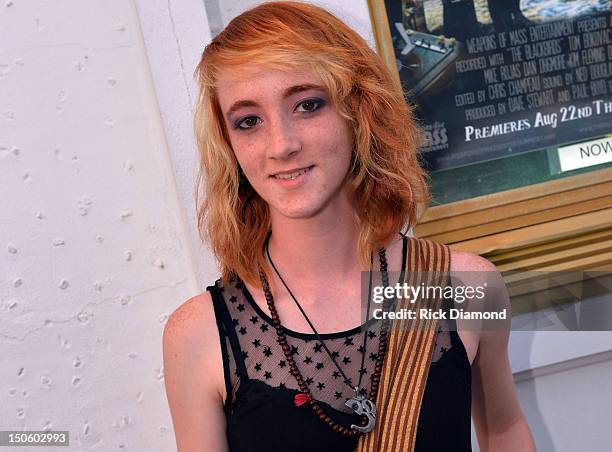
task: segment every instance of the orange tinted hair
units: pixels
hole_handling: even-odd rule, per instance
[[[217,76],[222,68],[251,64],[288,71],[305,68],[314,71],[321,79],[338,111],[351,122],[354,142],[353,164],[347,190],[360,222],[360,233],[357,245],[360,261],[369,266],[370,254],[386,245],[397,232],[415,225],[419,207],[428,204],[429,195],[424,172],[419,163],[417,151],[422,137],[413,119],[411,107],[405,102],[402,90],[380,57],[372,50],[361,36],[329,12],[311,4],[287,1],[264,3],[237,16],[206,46],[195,73],[199,88],[194,123],[200,159],[200,166],[196,182],[196,197],[198,230],[202,239],[208,241],[219,263],[224,281],[234,275],[257,287],[261,287],[257,271],[258,263],[269,278],[270,273],[262,251],[266,235],[271,226],[267,203],[254,191],[242,173],[230,143],[215,89]]]

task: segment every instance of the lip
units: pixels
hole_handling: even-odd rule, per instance
[[[292,169],[284,171],[277,172],[270,175],[272,176],[269,177],[273,177],[277,175],[288,175],[304,169],[310,169],[314,166],[312,165],[308,165],[310,166],[299,167]]]
[[[275,173],[278,174],[286,174],[305,169],[309,169],[307,171],[301,174],[293,179],[280,179],[273,176],[270,176],[274,183],[286,189],[294,189],[301,186],[306,183],[310,176],[315,165],[310,166],[304,167],[293,170],[287,172]]]

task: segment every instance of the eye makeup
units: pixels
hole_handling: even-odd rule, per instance
[[[236,121],[231,122],[234,130],[246,131],[251,129],[261,122],[261,120],[258,116],[252,115],[249,115],[238,118]],[[314,104],[316,108],[309,110],[303,110],[299,113],[312,114],[318,111],[327,105],[327,101],[324,99],[315,97],[304,99],[297,103],[296,110],[301,106],[310,103]],[[255,120],[259,121],[250,126],[244,127],[246,121],[250,121],[251,120]]]

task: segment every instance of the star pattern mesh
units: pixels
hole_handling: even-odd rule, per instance
[[[244,285],[238,279],[221,286],[221,280],[216,280],[215,285],[220,291],[229,316],[225,317],[225,327],[223,357],[226,373],[226,387],[228,391],[228,402],[230,407],[236,400],[236,395],[243,378],[259,380],[272,387],[285,388],[300,391],[297,381],[290,373],[290,369],[270,318],[256,303]],[[342,412],[351,413],[344,401],[355,395],[354,389],[362,374],[360,387],[363,394],[369,394],[379,346],[379,338],[382,322],[372,318],[360,327],[337,333],[319,334],[349,380],[350,387],[345,383],[342,375],[314,334],[298,333],[284,329],[294,359],[314,398],[325,403]],[[432,361],[433,366],[451,349],[452,345],[447,322],[440,321]],[[235,335],[238,351],[231,344],[230,335]],[[239,362],[244,362],[244,375],[241,374]],[[364,348],[364,333],[368,339]],[[363,354],[365,355],[363,368],[361,364]]]

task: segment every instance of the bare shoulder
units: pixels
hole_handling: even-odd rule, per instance
[[[197,366],[210,375],[222,370],[221,364],[220,341],[211,293],[206,291],[187,300],[173,311],[164,328],[163,336],[164,362],[170,365],[179,366],[186,365],[190,368]]]
[[[450,270],[451,272],[462,271],[493,271],[497,272],[495,265],[485,258],[474,253],[455,250],[451,249],[451,263]]]
[[[480,287],[484,292],[485,298],[481,300],[467,300],[463,302],[461,308],[466,312],[477,314],[484,311],[499,312],[507,311],[508,319],[512,315],[507,291],[501,274],[493,263],[487,259],[474,253],[462,251],[451,250],[451,259],[450,272],[455,284],[474,287]],[[465,346],[470,361],[475,367],[482,366],[484,361],[493,365],[505,356],[507,344],[509,325],[505,325],[505,321],[498,321],[494,327],[488,323],[484,324],[479,320],[457,319],[458,332]]]
[[[210,292],[206,291],[185,301],[173,311],[168,320],[164,329],[164,340],[169,341],[184,340],[189,337],[194,337],[201,334],[205,334],[211,325],[210,323],[215,321],[214,310]]]
[[[483,309],[496,310],[507,309],[510,315],[510,303],[507,290],[503,277],[494,264],[485,258],[474,253],[462,251],[451,250],[451,259],[450,272],[454,279],[470,285],[477,286],[485,285],[486,289],[486,295],[485,293],[486,304],[478,304],[472,303],[472,306],[482,310]]]
[[[225,421],[223,410],[224,385],[222,360],[219,337],[211,294],[207,291],[185,301],[171,314],[163,331],[163,356],[166,393],[174,427],[178,450],[202,451],[207,450],[224,451],[228,449],[224,433]]]
[[[170,358],[170,352],[174,358],[189,355],[191,360],[200,357],[205,358],[201,355],[215,350],[214,345],[219,344],[219,337],[217,332],[214,309],[211,294],[206,291],[185,301],[171,313],[164,329],[163,336],[164,359]]]

